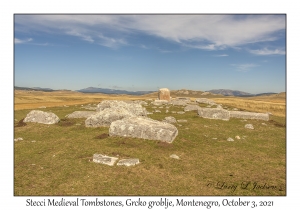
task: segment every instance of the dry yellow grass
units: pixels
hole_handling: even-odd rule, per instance
[[[50,107],[54,107],[66,105],[73,105],[93,103],[98,103],[103,100],[142,100],[148,98],[156,99],[158,93],[154,93],[142,96],[118,95],[110,95],[98,93],[82,93],[70,91],[56,91],[52,92],[34,91],[30,91],[16,90],[14,97],[14,110],[30,109],[37,108],[43,106]],[[274,115],[278,116],[285,117],[286,113],[286,97],[285,93],[275,94],[276,95],[244,98],[236,97],[230,97],[214,98],[213,100],[217,103],[238,108],[243,109],[248,111],[263,112],[270,112]]]
[[[285,117],[286,115],[286,103],[285,98],[267,97],[261,97],[241,98],[229,97],[227,98],[217,98],[213,99],[215,102],[221,104],[231,106],[238,108],[256,112],[269,112],[276,116]]]
[[[74,105],[92,103],[98,103],[103,100],[132,100],[145,99],[145,96],[140,96],[118,95],[109,95],[98,93],[89,93],[91,94],[68,91],[59,91],[51,92],[35,91],[31,91],[15,90],[14,95],[14,110],[30,109],[37,108],[43,106],[50,107],[54,107],[66,105]]]

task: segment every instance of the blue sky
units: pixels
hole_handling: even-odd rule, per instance
[[[186,88],[194,90],[227,89],[238,90],[251,93],[274,92],[284,92],[286,87],[286,15],[192,15],[187,15],[14,15],[14,76],[15,86],[78,90],[87,87],[96,87],[129,90],[156,90],[163,87],[173,90]]]

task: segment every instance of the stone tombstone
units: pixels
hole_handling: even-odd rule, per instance
[[[215,108],[199,108],[198,111],[198,115],[201,117],[211,119],[219,119],[227,121],[230,119],[230,115],[229,111],[223,109]]]
[[[253,119],[269,121],[269,114],[267,113],[257,113],[253,112],[237,111],[230,111],[230,117],[234,118],[249,119]]]
[[[170,143],[175,139],[178,134],[178,130],[174,125],[144,117],[130,117],[126,118],[112,122],[109,129],[109,136],[116,136],[131,137],[152,140],[158,140]]]
[[[45,112],[37,110],[33,110],[29,112],[26,117],[23,121],[24,122],[32,122],[44,124],[54,124],[59,122],[60,120],[56,114],[49,112]]]
[[[96,114],[96,112],[92,111],[74,111],[74,112],[65,116],[67,118],[87,118],[94,114]]]
[[[160,90],[159,88],[158,96],[159,100],[165,100],[170,101],[170,90],[167,88],[161,88]]]

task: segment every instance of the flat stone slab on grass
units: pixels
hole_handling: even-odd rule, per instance
[[[169,117],[165,117],[165,120],[164,118],[163,122],[172,123],[176,123],[177,122],[175,118],[171,116],[167,116]]]
[[[212,100],[205,98],[197,98],[195,101],[198,103],[203,103],[211,105],[216,105],[216,103]]]
[[[153,105],[157,106],[166,105],[164,104],[169,104],[169,101],[167,100],[154,100],[156,101],[152,102]]]
[[[230,111],[230,117],[234,118],[249,119],[255,119],[269,121],[269,114],[267,113],[256,113],[252,112],[236,111]]]
[[[175,155],[177,154],[174,154],[170,155],[170,158],[176,159],[180,159],[179,156]]]
[[[158,140],[170,143],[175,139],[178,134],[178,132],[177,128],[173,125],[168,123],[162,122],[148,118],[144,117],[128,117],[130,118],[126,118],[112,122],[109,129],[109,135],[111,136],[115,136],[132,137],[151,140]]]
[[[41,111],[39,110],[33,110],[29,112],[26,117],[23,121],[24,122],[32,122],[44,124],[54,124],[59,122],[60,120],[57,115],[53,114],[55,113]]]
[[[72,113],[67,115],[66,114],[66,118],[87,118],[94,114],[98,113],[94,111],[76,111]]]
[[[254,129],[253,125],[251,124],[247,124],[246,123],[245,128],[250,129]]]
[[[113,166],[118,159],[119,158],[113,157],[111,157],[100,154],[94,154],[93,157],[93,162],[98,163],[105,164],[111,166]]]
[[[198,109],[198,115],[201,117],[211,119],[219,119],[227,121],[230,119],[230,115],[229,111],[223,109],[215,108],[202,108]]]
[[[139,160],[140,159],[135,159],[137,158],[133,159],[124,159],[120,160],[117,164],[119,166],[125,165],[126,166],[132,166],[140,163]]]
[[[177,112],[177,114],[184,114],[186,112],[182,111],[178,111],[180,112]]]
[[[187,105],[184,109],[184,111],[191,111],[198,110],[200,107],[197,105]]]
[[[187,104],[188,103],[184,100],[183,100],[175,99],[177,100],[172,100],[171,103],[172,105],[179,106],[186,106]]]

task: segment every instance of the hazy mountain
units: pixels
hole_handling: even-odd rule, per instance
[[[250,93],[249,93],[236,90],[222,89],[215,89],[213,90],[209,90],[206,92],[210,92],[216,94],[221,94],[225,96],[244,96],[248,95],[246,96],[255,95]]]
[[[271,92],[255,94],[253,94],[241,91],[236,90],[222,89],[216,89],[212,90],[206,91],[209,92],[217,94],[221,94],[225,96],[236,96],[243,97],[260,96],[266,96],[276,94],[278,93]]]
[[[88,87],[83,89],[77,90],[77,92],[88,93],[96,93],[113,94],[119,94],[136,95],[142,95],[154,92],[156,91],[133,91],[119,90],[103,88]]]
[[[35,91],[42,91],[49,92],[56,91],[50,88],[46,88],[34,87],[30,88],[26,87],[21,87],[15,86],[14,89],[19,90]]]

